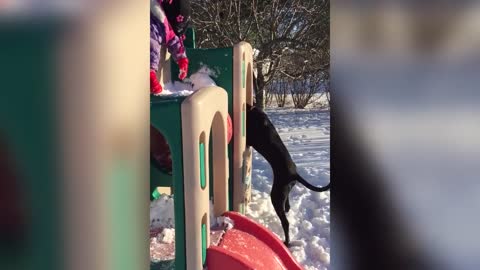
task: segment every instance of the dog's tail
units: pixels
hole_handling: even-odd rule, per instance
[[[317,187],[311,184],[304,179],[304,178],[297,174],[297,181],[298,181],[304,185],[307,188],[313,191],[317,192],[321,192],[326,191],[330,189],[330,183],[329,183],[325,186],[321,187]]]

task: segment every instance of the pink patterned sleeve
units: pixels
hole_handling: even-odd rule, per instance
[[[183,43],[183,39],[179,38],[174,32],[167,20],[168,19],[165,19],[164,24],[165,25],[166,43],[168,50],[172,56],[174,60],[178,63],[178,59],[179,60],[183,58],[187,58],[185,48]]]
[[[186,51],[183,42],[183,40],[177,36],[174,37],[174,38],[168,41],[167,42],[167,46],[168,50],[172,56],[176,63],[177,62],[178,64],[178,60],[185,58],[187,58]]]

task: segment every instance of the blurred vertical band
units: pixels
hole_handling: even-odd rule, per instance
[[[148,164],[149,148],[148,37],[149,1],[86,1],[70,5],[57,1],[6,1],[0,12],[0,153],[0,269],[116,269],[149,269],[148,236]]]
[[[480,177],[477,169],[480,159],[480,105],[479,78],[480,62],[480,2],[471,1],[332,1],[331,53],[332,75],[332,194],[332,269],[476,269],[480,266],[478,230],[480,221],[477,214],[480,210]]]

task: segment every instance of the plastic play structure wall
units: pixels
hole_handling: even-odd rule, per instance
[[[228,174],[226,147],[226,120],[227,114],[226,93],[223,89],[216,87],[210,87],[199,91],[183,102],[182,109],[183,151],[188,154],[184,156],[185,213],[186,221],[186,253],[187,269],[193,269],[205,263],[206,255],[206,249],[210,244],[209,234],[210,223],[209,216],[209,169],[207,165],[210,160],[215,164],[213,172],[214,194],[215,192],[214,212],[218,217],[228,210],[227,199],[228,188],[227,184]],[[208,151],[210,132],[211,126],[213,130],[213,157],[210,159]]]
[[[244,213],[244,204],[250,200],[251,178],[251,159],[252,153],[250,148],[246,146],[246,103],[253,105],[253,51],[250,44],[243,42],[238,43],[234,47],[220,48],[195,48],[195,34],[193,30],[189,29],[186,35],[185,45],[191,47],[187,49],[187,55],[190,61],[189,68],[189,75],[194,72],[205,66],[215,73],[212,77],[217,85],[225,90],[228,94],[228,111],[232,118],[233,126],[233,135],[232,140],[228,146],[229,166],[229,174],[232,179],[229,183],[229,210],[238,211]],[[159,70],[159,75],[166,83],[165,78],[177,78],[178,74],[178,68],[174,62],[170,60],[170,56],[166,52],[165,63],[171,63],[164,69]]]
[[[173,164],[173,171],[171,176],[151,166],[151,192],[173,193],[175,200],[175,269],[198,269],[206,262],[206,254],[209,243],[209,199],[213,197],[215,215],[219,216],[230,210],[243,211],[247,198],[251,168],[251,150],[246,147],[246,104],[252,102],[252,49],[248,43],[242,42],[231,48],[200,49],[188,48],[187,52],[190,62],[189,75],[205,66],[217,73],[213,78],[218,86],[204,88],[187,97],[151,97],[151,125],[162,133],[169,143]],[[169,63],[170,57],[166,54],[164,62],[165,69],[159,69],[159,76],[164,83],[179,75],[175,63]],[[227,149],[226,136],[226,121],[227,113],[231,114],[233,125],[233,138]],[[194,40],[193,32],[190,32],[190,40]],[[171,191],[164,188],[160,189],[156,187],[171,187]],[[152,270],[157,267],[153,263]]]
[[[145,245],[148,223],[147,197],[148,185],[140,179],[148,179],[148,132],[149,122],[148,65],[148,19],[149,2],[117,2],[114,8],[104,11],[100,9],[88,14],[88,20],[66,16],[40,16],[33,18],[17,17],[0,22],[0,69],[1,73],[0,122],[0,136],[8,150],[18,178],[15,182],[20,190],[17,201],[22,202],[25,224],[17,243],[19,248],[0,253],[0,269],[96,269],[146,269],[148,253]]]
[[[219,216],[228,210],[228,200],[227,127],[227,93],[220,87],[209,87],[201,89],[187,97],[151,97],[151,125],[164,134],[169,143],[173,162],[172,189],[175,200],[174,204],[175,220],[175,261],[170,263],[175,265],[175,269],[196,269],[205,263],[207,250],[209,243],[209,230],[210,226],[209,213],[210,184],[213,184],[213,191],[215,195],[214,210],[215,214]],[[151,177],[168,177],[153,167]],[[151,185],[165,184],[165,181],[158,181],[151,179]],[[152,269],[161,268],[157,266],[166,262],[152,264]],[[208,166],[210,162],[215,164],[211,173]],[[210,156],[209,150],[212,141],[212,156]],[[208,181],[212,172],[213,182]]]

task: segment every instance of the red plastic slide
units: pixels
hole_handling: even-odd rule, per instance
[[[226,232],[218,246],[212,246],[208,248],[206,265],[207,264],[208,270],[283,270],[301,270],[303,269],[296,261],[280,239],[263,226],[236,212],[228,212],[223,215],[231,218],[234,222],[234,228]]]

